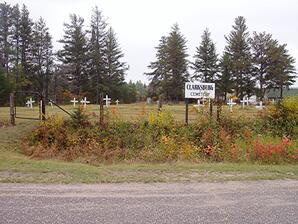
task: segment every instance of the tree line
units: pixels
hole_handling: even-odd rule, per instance
[[[71,14],[68,22],[64,23],[64,34],[59,41],[62,47],[54,52],[52,36],[43,18],[33,21],[26,6],[12,5],[5,3],[0,3],[0,103],[7,101],[9,92],[14,91],[33,91],[41,93],[46,97],[58,102],[69,101],[70,98],[86,96],[94,103],[98,103],[100,93],[104,93],[123,102],[128,103],[143,100],[148,96],[157,97],[162,94],[166,100],[177,101],[184,99],[184,82],[192,80],[198,80],[204,82],[215,82],[217,96],[226,99],[228,93],[234,94],[239,98],[256,94],[262,99],[269,89],[278,88],[282,98],[282,89],[293,84],[296,72],[294,65],[295,61],[288,51],[285,44],[281,44],[268,33],[264,32],[259,33],[253,32],[251,36],[247,28],[245,18],[241,16],[237,17],[230,33],[224,37],[227,43],[221,56],[217,54],[215,44],[208,29],[204,31],[200,45],[196,49],[192,62],[188,60],[189,56],[187,52],[186,39],[181,32],[178,24],[174,24],[168,35],[162,36],[156,49],[156,60],[150,63],[148,67],[149,71],[145,73],[150,81],[149,87],[142,83],[125,82],[125,76],[129,67],[123,60],[124,55],[117,40],[115,32],[103,15],[102,11],[95,6],[92,10],[91,19],[87,22],[80,16],[76,14]]]
[[[131,102],[145,97],[144,89],[146,89],[146,85],[140,82],[135,83],[131,82],[126,83],[124,79],[128,68],[127,63],[123,62],[123,53],[117,40],[115,32],[104,17],[102,12],[97,7],[93,7],[91,19],[87,24],[81,16],[75,14],[71,14],[67,23],[64,23],[64,36],[58,41],[63,47],[54,53],[53,47],[52,38],[45,21],[42,17],[36,21],[31,20],[28,8],[23,4],[21,8],[18,4],[12,6],[6,3],[0,3],[0,9],[0,97],[2,102],[4,102],[3,98],[8,99],[7,95],[11,91],[32,91],[41,93],[47,98],[58,101],[66,100],[72,97],[79,97],[86,96],[95,103],[98,103],[100,93],[108,94],[114,99],[118,98],[122,102]]]
[[[262,100],[269,89],[279,89],[281,99],[283,95],[283,89],[292,85],[295,81],[296,70],[294,65],[296,60],[289,53],[285,44],[281,44],[268,33],[264,32],[250,34],[244,17],[240,16],[235,19],[235,23],[232,27],[232,31],[225,37],[226,41],[226,45],[221,56],[217,55],[215,43],[211,40],[211,32],[207,29],[202,33],[200,45],[196,48],[196,52],[193,57],[193,61],[188,61],[188,57],[186,43],[186,39],[181,33],[178,24],[174,24],[170,32],[167,36],[162,36],[157,47],[156,60],[150,63],[148,67],[150,71],[145,74],[149,77],[150,81],[148,89],[150,95],[163,95],[168,101],[183,100],[184,82],[193,80],[216,83],[216,93],[217,97],[226,100],[228,93],[233,94],[239,99],[248,96],[256,95]],[[188,72],[191,68],[192,73]]]

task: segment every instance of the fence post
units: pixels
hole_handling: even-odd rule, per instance
[[[185,122],[187,126],[188,124],[188,112],[189,100],[187,97],[185,100],[186,109],[185,112]]]
[[[13,126],[15,126],[15,112],[14,97],[14,93],[10,93],[10,124]]]
[[[210,119],[212,119],[213,115],[213,102],[210,98],[209,101],[209,107]]]
[[[221,116],[222,106],[221,102],[218,102],[217,109],[217,122],[220,122]]]
[[[41,118],[42,120],[46,120],[46,106],[44,97],[42,94],[41,99]]]
[[[162,107],[163,101],[162,103],[163,98],[161,94],[159,97],[158,109],[159,113],[162,109]]]
[[[99,101],[100,105],[100,121],[99,122],[102,127],[103,124],[104,116],[104,112],[103,97],[103,93],[100,93],[100,97]]]

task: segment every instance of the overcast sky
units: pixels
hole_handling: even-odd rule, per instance
[[[188,50],[190,61],[192,59],[195,49],[200,43],[202,33],[207,26],[211,32],[211,37],[215,42],[217,47],[217,51],[220,55],[226,43],[224,36],[228,34],[232,28],[235,18],[240,15],[246,18],[248,27],[250,32],[256,31],[258,32],[265,31],[272,34],[274,38],[279,40],[280,43],[287,43],[289,52],[297,61],[298,57],[298,0],[230,0],[184,0],[182,1],[168,0],[61,0],[6,0],[7,3],[14,4],[26,4],[31,14],[31,18],[36,20],[40,17],[44,18],[50,30],[56,51],[60,46],[57,42],[63,35],[63,23],[69,21],[69,14],[74,13],[78,14],[85,19],[85,25],[88,26],[91,15],[92,9],[96,4],[102,11],[104,16],[108,19],[108,23],[112,26],[117,34],[118,41],[125,55],[124,60],[131,66],[125,80],[140,80],[148,82],[143,73],[147,71],[147,66],[155,57],[155,49],[161,36],[168,34],[172,25],[177,22],[179,24],[182,34],[186,37]],[[298,87],[298,82],[294,85]],[[296,61],[296,69],[298,64]]]

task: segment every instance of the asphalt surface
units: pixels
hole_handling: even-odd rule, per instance
[[[147,184],[110,184],[88,185],[45,185],[23,184],[0,184],[0,223],[24,224],[37,223],[69,223],[73,224],[80,223],[169,223],[260,223],[298,223],[298,181],[290,180],[277,181],[237,182],[211,183]]]

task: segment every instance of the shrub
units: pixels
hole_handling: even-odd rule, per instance
[[[298,98],[297,96],[295,97],[290,97],[286,98],[281,102],[275,105],[268,107],[268,108],[262,116],[262,124],[263,122],[264,129],[270,131],[273,135],[282,136],[280,137],[286,136],[298,139]]]
[[[70,117],[71,119],[69,120],[70,124],[72,127],[78,129],[76,128],[87,127],[91,125],[91,123],[89,121],[88,115],[85,112],[82,106],[79,107],[73,112]]]
[[[69,161],[80,158],[89,163],[96,164],[102,162],[111,162],[127,160],[134,161],[164,162],[165,161],[179,161],[184,160],[197,162],[202,160],[215,161],[258,161],[269,163],[278,163],[284,161],[296,161],[298,156],[298,151],[292,141],[286,142],[286,138],[279,144],[266,144],[258,140],[254,140],[253,124],[243,127],[244,120],[239,123],[231,118],[226,118],[219,123],[211,119],[202,119],[193,124],[186,125],[182,123],[176,123],[170,113],[166,111],[149,115],[148,120],[141,120],[137,122],[126,122],[120,119],[114,119],[103,126],[95,125],[91,124],[88,117],[82,109],[78,109],[69,120],[65,120],[59,117],[51,117],[46,121],[42,122],[33,132],[28,135],[24,142],[24,150],[27,155],[40,158],[57,158]],[[244,146],[238,143],[238,139],[244,140]]]
[[[253,161],[259,161],[265,163],[277,164],[277,163],[294,161],[296,158],[296,150],[293,150],[292,143],[288,138],[284,137],[281,142],[277,144],[267,143],[262,142],[261,140],[257,138],[254,142],[253,141],[252,148],[250,158]]]

